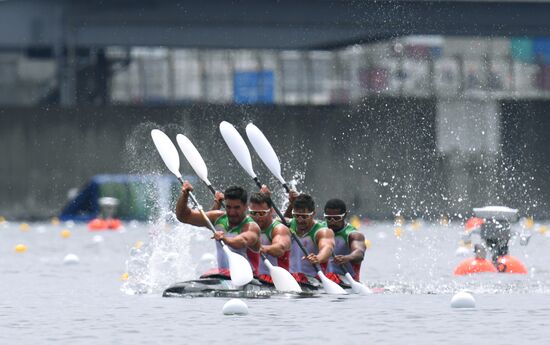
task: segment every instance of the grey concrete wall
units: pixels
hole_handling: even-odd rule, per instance
[[[174,139],[177,133],[184,133],[194,142],[206,161],[212,184],[224,188],[231,184],[240,184],[254,190],[254,186],[231,155],[218,131],[218,125],[223,119],[231,122],[244,134],[244,126],[251,121],[264,131],[283,163],[283,175],[288,180],[297,178],[299,189],[313,194],[319,206],[332,197],[340,197],[347,201],[354,212],[373,218],[391,217],[399,212],[407,216],[438,217],[442,214],[463,212],[488,200],[490,196],[480,186],[484,185],[481,176],[498,175],[501,169],[497,163],[485,169],[485,175],[478,173],[479,167],[487,164],[475,160],[441,154],[436,147],[436,100],[375,98],[364,100],[361,104],[343,107],[305,107],[186,105],[177,107],[41,108],[0,108],[0,215],[23,219],[48,217],[57,213],[65,203],[69,188],[82,186],[90,176],[100,173],[159,173],[166,172],[149,136],[150,130],[157,127],[162,129]],[[456,168],[456,158],[461,162],[459,169],[467,169],[472,177],[464,200],[457,204],[448,197],[449,171]],[[253,161],[258,176],[278,191],[276,182],[254,154]],[[537,208],[528,210],[544,217],[549,214],[543,207],[549,197],[548,193],[537,196]],[[198,195],[206,205],[211,201],[205,187],[197,186]],[[182,157],[182,173],[193,172]],[[536,179],[530,187],[538,188]],[[527,172],[518,181],[531,174]]]

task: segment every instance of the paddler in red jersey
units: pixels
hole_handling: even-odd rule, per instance
[[[250,196],[249,203],[249,216],[259,225],[261,232],[260,236],[261,250],[272,265],[281,267],[289,271],[291,240],[290,230],[278,220],[273,219],[273,210],[270,198],[268,194],[260,193],[254,193]],[[265,264],[263,260],[260,260],[258,271],[258,279],[263,283],[273,284],[268,267]]]
[[[314,200],[310,195],[304,194],[300,194],[294,198],[295,194],[291,193],[289,196],[289,206],[285,214],[290,214],[292,218],[289,225],[290,231],[295,233],[309,254],[305,257],[297,243],[293,239],[291,247],[290,272],[300,284],[305,284],[317,287],[319,286],[319,281],[317,277],[317,272],[313,264],[320,264],[323,269],[325,269],[334,249],[334,232],[321,222],[317,222],[314,218],[316,213]]]
[[[257,271],[260,259],[259,251],[260,249],[260,229],[253,219],[247,216],[247,192],[242,187],[232,186],[224,191],[225,207],[225,211],[217,210],[206,211],[206,214],[217,230],[212,238],[223,241],[232,251],[237,253],[248,259],[251,265],[254,275],[257,275]],[[188,181],[185,181],[182,187],[182,191],[176,206],[176,214],[177,218],[180,222],[198,226],[207,226],[207,222],[198,210],[190,209],[188,205],[188,193],[194,189]],[[229,263],[220,243],[216,241],[218,269],[207,272],[203,277],[221,276],[230,278]]]
[[[347,210],[345,202],[339,199],[329,199],[325,205],[324,210],[324,217],[327,225],[334,233],[335,239],[334,258],[329,261],[326,272],[326,276],[330,279],[344,287],[350,287],[342,277],[346,274],[347,270],[355,280],[359,282],[361,265],[363,261],[366,249],[365,242],[365,237],[354,227],[350,224],[346,222]]]

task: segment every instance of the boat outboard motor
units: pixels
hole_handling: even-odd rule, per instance
[[[496,264],[498,257],[503,256],[508,254],[508,243],[511,237],[511,222],[514,222],[518,220],[517,214],[518,210],[500,206],[487,206],[489,207],[478,208],[474,208],[474,212],[477,217],[484,218],[485,222],[481,225],[480,234],[481,239],[485,242],[487,248],[490,248],[492,252],[492,261]]]
[[[101,218],[106,219],[113,219],[119,204],[119,200],[113,197],[102,197],[98,199],[98,202],[101,210],[100,211]]]

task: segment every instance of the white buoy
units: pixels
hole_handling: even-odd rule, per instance
[[[216,257],[213,254],[209,253],[205,253],[201,256],[200,260],[201,262],[205,262],[209,263],[210,262],[216,261]]]
[[[77,255],[73,254],[68,254],[64,257],[63,262],[63,263],[67,265],[71,265],[78,264],[79,263],[79,259]]]
[[[463,246],[459,246],[455,252],[455,255],[458,257],[464,257],[468,256],[472,253],[471,249],[469,249]]]
[[[224,315],[247,315],[248,313],[248,308],[245,302],[239,299],[232,299],[227,302],[224,305],[222,310]]]
[[[460,291],[453,296],[451,302],[451,307],[454,308],[475,308],[475,300],[473,296],[469,293],[464,291]]]
[[[100,235],[94,235],[92,239],[92,242],[95,244],[99,244],[103,242],[104,242],[104,238]]]

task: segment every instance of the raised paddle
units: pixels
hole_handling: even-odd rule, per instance
[[[180,149],[191,166],[197,175],[206,185],[211,192],[215,194],[215,190],[208,179],[208,172],[207,167],[202,157],[196,148],[190,140],[183,134],[179,134],[176,136],[176,140]]]
[[[261,130],[250,122],[246,127],[247,136],[253,147],[260,158],[272,173],[281,183],[288,193],[290,190],[281,174],[280,162],[273,148]],[[361,294],[367,294],[371,293],[370,289],[361,283],[354,280],[348,269],[344,264],[339,266],[346,272],[345,276],[354,293]],[[332,257],[334,258],[334,253],[332,253]]]
[[[183,184],[182,174],[178,171],[180,166],[179,155],[176,148],[167,135],[158,129],[151,130],[151,136],[156,147],[162,159],[169,170],[176,176],[179,181]],[[243,286],[249,283],[253,278],[253,273],[250,265],[247,259],[240,255],[231,251],[221,240],[220,242],[224,252],[227,256],[229,264],[231,280],[234,286]],[[195,206],[200,212],[207,224],[209,229],[215,234],[215,229],[205,212],[194,196],[192,192],[188,192],[190,197]]]
[[[215,195],[215,190],[208,179],[208,173],[206,165],[201,155],[191,141],[184,135],[178,134],[176,138],[179,147],[199,178],[206,184],[211,192]],[[269,270],[271,276],[276,289],[280,291],[297,292],[302,292],[301,288],[293,276],[288,271],[281,267],[273,266],[264,254],[260,253],[265,264]]]
[[[220,125],[220,131],[224,139],[230,150],[236,158],[239,163],[255,182],[257,186],[261,189],[262,186],[253,170],[251,158],[249,150],[243,139],[234,126],[224,120]],[[337,284],[326,277],[318,264],[312,264],[315,268],[320,279],[324,289],[327,294],[348,294],[345,290]],[[306,257],[308,253],[301,241],[291,230],[290,232],[292,237],[297,243]],[[271,205],[274,209],[284,225],[288,227],[288,224],[278,208],[271,201]]]

